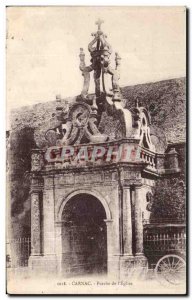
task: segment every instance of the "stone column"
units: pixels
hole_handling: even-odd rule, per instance
[[[33,256],[42,254],[41,253],[41,237],[40,218],[40,201],[39,192],[37,191],[32,191],[31,194],[31,255]]]
[[[142,191],[141,186],[135,186],[135,197],[134,201],[135,205],[135,231],[136,255],[143,255],[143,229],[142,212]]]
[[[109,258],[113,253],[114,251],[113,247],[113,243],[112,238],[113,238],[112,229],[112,220],[110,219],[106,219],[103,221],[105,221],[107,229],[107,253]]]
[[[130,186],[123,186],[123,251],[124,255],[132,255],[132,226],[131,209],[131,203]]]
[[[53,189],[47,190],[49,189],[45,189],[43,195],[43,223],[44,233],[43,237],[44,245],[44,255],[51,255],[55,254],[55,229],[54,203],[54,194]]]
[[[113,220],[109,219],[107,219],[103,221],[105,221],[107,229],[107,273],[108,277],[110,280],[118,278],[119,271],[118,266],[119,268],[119,256],[115,251],[114,239],[115,233],[113,226]]]
[[[60,275],[62,271],[62,224],[63,223],[59,222],[57,224],[56,222],[55,229],[55,242],[56,250],[55,248],[57,259],[57,270]]]

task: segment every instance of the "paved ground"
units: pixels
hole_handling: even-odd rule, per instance
[[[32,294],[52,294],[56,293],[61,294],[75,294],[73,293],[82,294],[181,294],[185,294],[185,284],[179,286],[170,284],[166,285],[163,285],[159,282],[156,279],[153,275],[153,272],[149,272],[145,278],[133,278],[121,280],[109,278],[105,276],[88,276],[68,278],[59,277],[55,277],[51,274],[43,274],[37,273],[30,276],[29,270],[26,268],[20,268],[22,269],[8,270],[7,274],[8,282],[8,293],[21,294],[27,293]]]

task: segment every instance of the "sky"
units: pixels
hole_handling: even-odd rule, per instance
[[[185,7],[179,7],[63,7],[8,7],[7,12],[7,41],[6,45],[7,51],[6,59],[7,63],[7,81],[6,85],[7,95],[7,115],[11,109],[26,105],[31,105],[42,102],[54,100],[58,94],[63,98],[80,94],[83,83],[83,78],[79,69],[79,50],[81,46],[85,50],[87,66],[90,62],[90,56],[87,48],[88,44],[93,38],[90,34],[98,29],[94,22],[99,18],[103,19],[102,29],[107,35],[107,41],[111,44],[113,51],[110,64],[114,65],[114,53],[118,52],[121,57],[121,70],[120,87],[181,77],[186,76],[186,32]],[[93,92],[93,83],[89,91]]]

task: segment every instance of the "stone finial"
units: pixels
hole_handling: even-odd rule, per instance
[[[95,36],[92,41],[88,44],[88,50],[91,56],[91,64],[88,66],[86,66],[85,61],[85,55],[83,49],[84,48],[80,48],[80,55],[79,53],[80,61],[80,69],[84,77],[84,81],[83,88],[81,94],[81,98],[87,102],[90,83],[90,72],[94,71],[95,91],[96,99],[100,98],[102,92],[107,95],[113,96],[113,102],[120,102],[121,100],[119,84],[120,74],[120,62],[121,58],[117,52],[115,55],[115,68],[112,68],[110,64],[110,58],[112,51],[110,44],[106,41],[106,36],[101,30],[101,24],[105,22],[99,18],[96,22],[96,25],[98,25],[98,31],[91,36]],[[111,77],[112,89],[111,89],[106,90],[105,78],[104,74],[109,74]],[[114,92],[111,95],[111,90]]]
[[[177,155],[178,154],[175,148],[173,146],[168,153],[171,154],[176,154]]]
[[[138,108],[139,106],[139,102],[138,97],[135,101],[135,107]]]
[[[121,58],[117,52],[115,54],[115,58],[116,66],[117,68],[120,64]]]
[[[85,56],[84,49],[82,48],[80,48],[80,52],[79,56],[81,61],[84,61]]]
[[[56,96],[56,111],[62,111],[63,109],[62,105],[61,104],[61,95],[59,94],[57,95]]]
[[[168,155],[168,160],[169,168],[172,169],[178,169],[179,167],[178,154],[175,148],[173,147],[171,147],[171,148],[167,155]]]
[[[56,95],[56,99],[57,101],[61,100],[61,95],[59,94]]]

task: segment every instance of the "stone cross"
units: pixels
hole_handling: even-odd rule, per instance
[[[102,30],[101,29],[101,24],[105,22],[103,20],[99,18],[95,23],[97,26],[98,24],[98,31]]]

